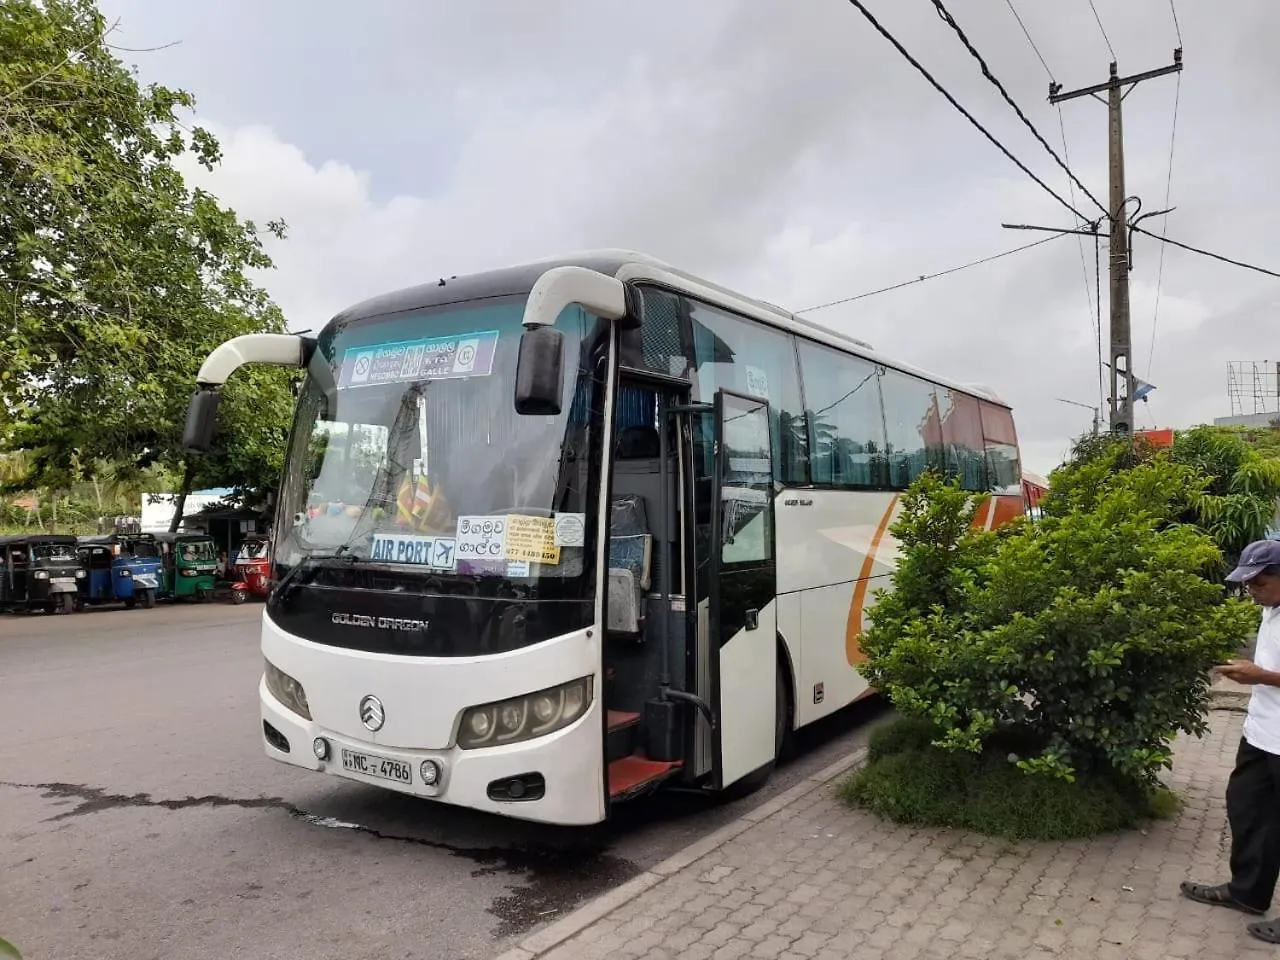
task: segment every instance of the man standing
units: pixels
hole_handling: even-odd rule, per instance
[[[1188,881],[1181,883],[1182,895],[1198,902],[1232,908],[1259,916],[1269,909],[1280,872],[1280,541],[1258,541],[1247,546],[1227,581],[1243,584],[1263,610],[1253,662],[1236,658],[1220,669],[1222,674],[1233,681],[1253,686],[1234,769],[1226,790],[1226,806],[1233,839],[1230,857],[1231,881],[1214,886]],[[1280,920],[1249,923],[1247,932],[1265,942],[1280,944]]]

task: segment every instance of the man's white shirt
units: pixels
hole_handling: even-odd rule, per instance
[[[1243,734],[1247,742],[1256,748],[1280,756],[1280,687],[1258,684],[1254,684],[1243,729]],[[1263,608],[1262,621],[1258,634],[1254,660],[1257,665],[1269,671],[1280,672],[1280,607]]]

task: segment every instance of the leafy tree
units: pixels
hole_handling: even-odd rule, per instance
[[[1178,433],[1171,451],[1161,452],[1142,442],[1132,444],[1106,436],[1085,438],[1077,444],[1070,460],[1050,476],[1050,493],[1043,506],[1047,515],[1058,515],[1093,504],[1102,490],[1102,478],[1165,457],[1192,470],[1204,483],[1187,489],[1179,502],[1178,521],[1196,525],[1212,536],[1224,554],[1223,566],[1233,562],[1247,543],[1263,538],[1274,523],[1280,501],[1280,461],[1258,452],[1235,431],[1212,427],[1199,427]]]
[[[892,592],[880,592],[862,645],[869,658],[863,669],[872,684],[887,693],[904,714],[932,723],[939,748],[952,751],[1012,753],[1023,771],[1070,780],[1082,775],[1118,776],[1136,784],[1151,784],[1171,759],[1170,743],[1178,732],[1203,733],[1210,667],[1232,653],[1256,622],[1256,611],[1244,601],[1223,598],[1220,551],[1208,534],[1179,521],[1190,503],[1205,495],[1208,480],[1165,455],[1155,455],[1128,470],[1111,472],[1103,460],[1081,465],[1039,523],[1018,522],[998,532],[975,531],[970,524],[980,499],[927,473],[907,493],[893,531],[903,549]]]
[[[241,220],[204,190],[188,188],[174,161],[188,152],[209,169],[219,160],[219,144],[205,129],[185,129],[180,114],[195,104],[188,92],[140,83],[110,50],[107,24],[91,0],[8,0],[0,14],[0,317],[0,350],[6,359],[0,379],[0,406],[7,424],[0,446],[27,453],[25,485],[65,488],[97,460],[112,461],[133,477],[157,462],[185,473],[188,484],[204,479],[245,487],[263,485],[273,462],[271,441],[283,430],[287,377],[237,377],[229,387],[221,436],[224,452],[196,469],[183,470],[180,440],[186,405],[200,361],[214,345],[240,333],[281,330],[283,318],[249,273],[271,266],[255,224]],[[283,223],[270,223],[269,231],[283,237]]]

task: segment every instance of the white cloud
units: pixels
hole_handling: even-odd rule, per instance
[[[294,327],[317,327],[338,310],[367,296],[421,281],[586,247],[619,246],[641,249],[784,306],[801,308],[937,272],[1039,237],[1000,229],[1001,221],[1067,224],[1071,217],[998,154],[843,3],[797,6],[760,2],[655,3],[643,12],[558,1],[532,18],[496,1],[488,17],[460,17],[454,4],[402,5],[397,17],[260,20],[255,44],[277,43],[278,61],[213,68],[219,33],[244,25],[258,7],[233,2],[207,32],[184,35],[183,57],[165,61],[213,112],[226,159],[213,174],[192,173],[246,217],[287,220],[290,239],[269,246],[279,268],[264,279]],[[815,313],[812,318],[871,341],[884,352],[957,379],[986,382],[1013,403],[1029,467],[1046,473],[1092,416],[1056,398],[1097,403],[1093,242],[1064,238],[1007,259]],[[1230,17],[1185,4],[1182,28],[1190,43],[1183,80],[1170,235],[1266,265],[1280,264],[1274,218],[1280,187],[1271,175],[1280,127],[1255,120],[1270,114],[1274,53],[1258,38],[1280,32],[1280,7],[1263,0],[1235,0]],[[1171,248],[1166,253],[1152,378],[1159,388],[1138,423],[1187,424],[1227,413],[1226,360],[1266,358],[1270,320],[1280,303],[1277,282]],[[881,3],[885,21],[991,129],[1065,197],[1066,179],[1021,127],[941,22],[914,9]],[[1056,142],[1058,116],[1043,100],[1046,78],[1006,8],[955,0],[954,12],[1046,136]],[[1174,79],[1141,84],[1125,104],[1129,185],[1151,211],[1163,202]],[[1023,4],[1023,14],[1057,76],[1068,85],[1101,80],[1108,57],[1088,10]],[[1127,71],[1163,64],[1174,41],[1158,0],[1111,0],[1098,4]],[[1089,99],[1063,107],[1073,167],[1100,198],[1106,195],[1105,110]],[[1131,296],[1135,369],[1145,375],[1156,296],[1157,240],[1138,236]],[[169,3],[151,8],[145,40],[171,39],[189,13]],[[313,55],[326,44],[347,43],[347,60]],[[126,19],[151,0],[118,0]],[[1104,244],[1103,321],[1107,318]]]

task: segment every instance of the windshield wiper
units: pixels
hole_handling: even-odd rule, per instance
[[[344,552],[350,544],[343,544],[332,554],[307,554],[299,559],[276,585],[272,597],[277,603],[284,603],[292,593],[314,577],[320,566],[316,561],[331,560],[342,560],[349,564],[355,564],[360,558]],[[299,578],[298,574],[305,566],[311,573],[305,580]]]

